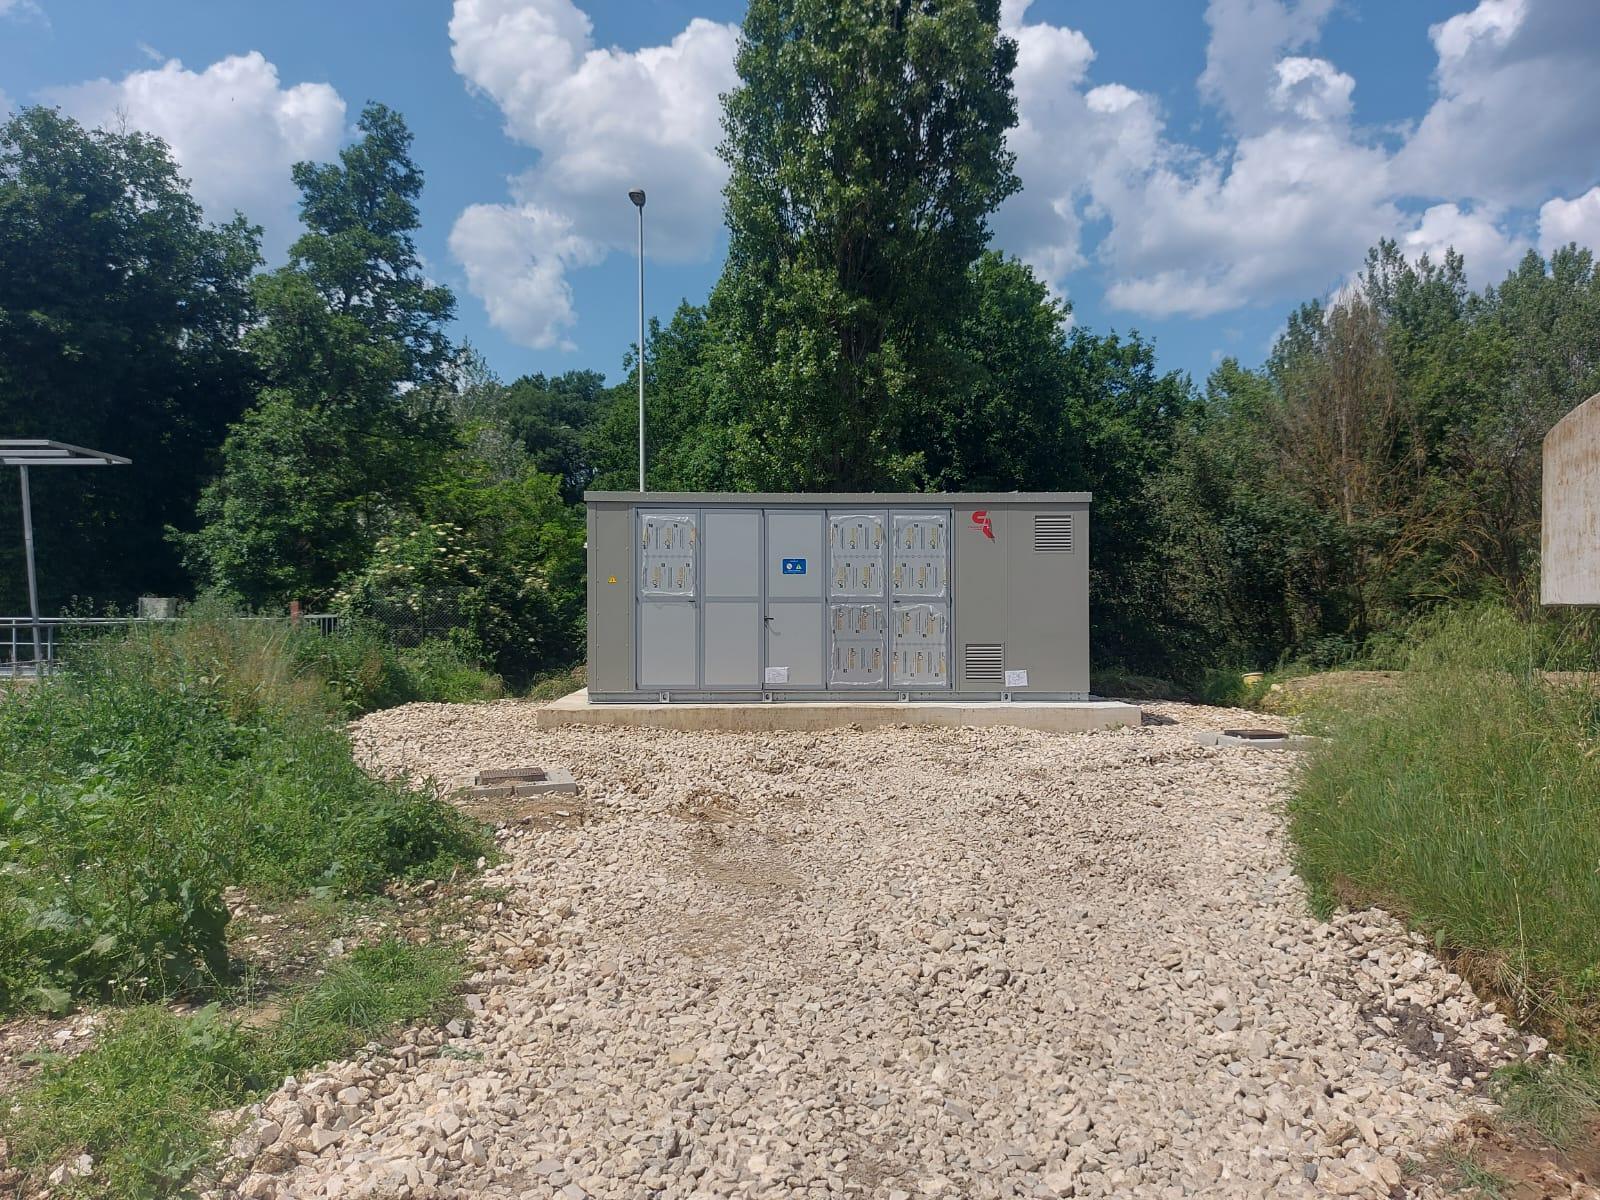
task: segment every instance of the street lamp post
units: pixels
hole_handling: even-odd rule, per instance
[[[627,193],[638,212],[638,341],[637,345],[638,399],[638,450],[639,454],[638,487],[641,495],[646,488],[645,409],[645,335],[644,312],[644,210],[646,195],[642,188],[634,188]]]

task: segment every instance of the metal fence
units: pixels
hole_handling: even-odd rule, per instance
[[[416,646],[427,640],[446,637],[452,631],[469,625],[462,615],[462,593],[448,588],[434,588],[421,592],[402,590],[367,597],[359,613],[360,620],[378,629],[395,646],[404,648]]]
[[[137,627],[173,624],[184,618],[148,617],[70,617],[42,618],[36,622],[28,617],[0,617],[0,678],[29,677],[48,672],[60,663],[72,644],[100,633],[123,631]],[[297,621],[327,635],[337,629],[342,619],[338,614],[318,613],[298,616],[260,616],[230,618],[238,621],[288,624]]]

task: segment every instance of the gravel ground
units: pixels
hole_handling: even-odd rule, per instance
[[[1503,1021],[1388,917],[1374,912],[1314,921],[1287,860],[1277,807],[1293,764],[1288,753],[1200,747],[1185,725],[1261,724],[1261,715],[1157,705],[1166,724],[1083,735],[913,728],[756,736],[586,729],[534,731],[524,704],[418,705],[373,715],[352,726],[358,757],[379,773],[454,780],[481,766],[568,766],[583,794],[501,834],[507,859],[484,879],[503,894],[472,932],[480,963],[464,1022],[406,1033],[398,1047],[289,1085],[259,1107],[238,1148],[245,1196],[720,1197],[1400,1196],[1414,1188],[1404,1166],[1474,1106],[1484,1070],[1523,1049]]]

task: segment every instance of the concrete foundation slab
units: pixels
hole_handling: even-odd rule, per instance
[[[759,732],[782,730],[808,731],[851,726],[870,728],[898,725],[1012,727],[1055,732],[1082,732],[1142,724],[1142,711],[1135,705],[1116,701],[854,702],[844,700],[756,703],[591,704],[585,688],[537,710],[536,726],[546,728],[566,725],[627,726],[688,731]]]

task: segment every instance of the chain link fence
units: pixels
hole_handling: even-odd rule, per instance
[[[415,647],[428,640],[446,638],[452,631],[469,627],[463,615],[462,595],[458,590],[432,589],[421,593],[409,590],[365,596],[357,619],[384,635],[393,645],[403,648]]]

